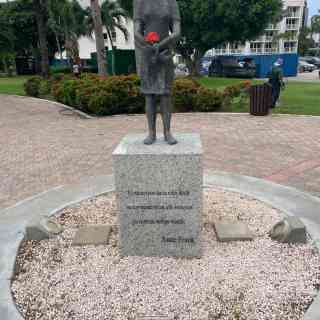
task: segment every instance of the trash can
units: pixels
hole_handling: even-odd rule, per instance
[[[251,115],[260,116],[265,116],[269,114],[269,108],[271,107],[272,103],[272,89],[271,85],[267,84],[262,84],[264,85],[257,85],[251,86],[250,91],[250,113]]]

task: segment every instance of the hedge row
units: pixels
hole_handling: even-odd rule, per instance
[[[112,76],[102,80],[98,75],[90,74],[84,74],[79,79],[68,76],[56,74],[51,80],[43,80],[38,77],[34,77],[28,80],[25,85],[26,95],[37,96],[45,95],[45,92],[51,92],[55,100],[89,113],[102,116],[103,115],[142,113],[144,112],[144,97],[140,91],[140,80],[137,75],[121,76]],[[216,111],[229,104],[233,98],[238,97],[250,87],[250,82],[244,82],[234,86],[227,87],[224,91],[220,91],[203,87],[196,81],[190,78],[180,78],[175,81],[173,88],[173,101],[175,112],[211,112]]]

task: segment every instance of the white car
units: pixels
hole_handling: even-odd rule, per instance
[[[187,76],[190,74],[188,69],[186,65],[184,64],[178,64],[175,69],[175,75],[176,77]]]
[[[299,62],[298,69],[300,73],[305,72],[312,72],[318,68],[314,65],[306,62],[307,61],[299,60]]]

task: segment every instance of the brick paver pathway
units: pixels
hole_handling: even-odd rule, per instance
[[[0,96],[0,208],[4,208],[26,198],[59,185],[77,182],[86,177],[112,173],[111,153],[122,137],[127,133],[144,132],[146,122],[144,116],[120,116],[88,120],[47,102],[21,97]],[[289,185],[320,195],[320,117],[288,116],[254,117],[248,115],[228,114],[181,114],[175,116],[173,126],[175,132],[197,132],[201,134],[204,147],[204,164],[206,169],[226,171],[268,179],[282,184]]]

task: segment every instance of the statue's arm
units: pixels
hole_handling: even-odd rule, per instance
[[[172,47],[176,44],[179,39],[181,35],[181,24],[180,20],[174,20],[172,26],[172,32],[169,36],[162,40],[159,44],[159,50],[161,50],[165,48]]]
[[[136,44],[140,47],[145,47],[146,45],[146,43],[144,39],[143,34],[142,24],[141,20],[135,20],[134,23],[134,36]]]

